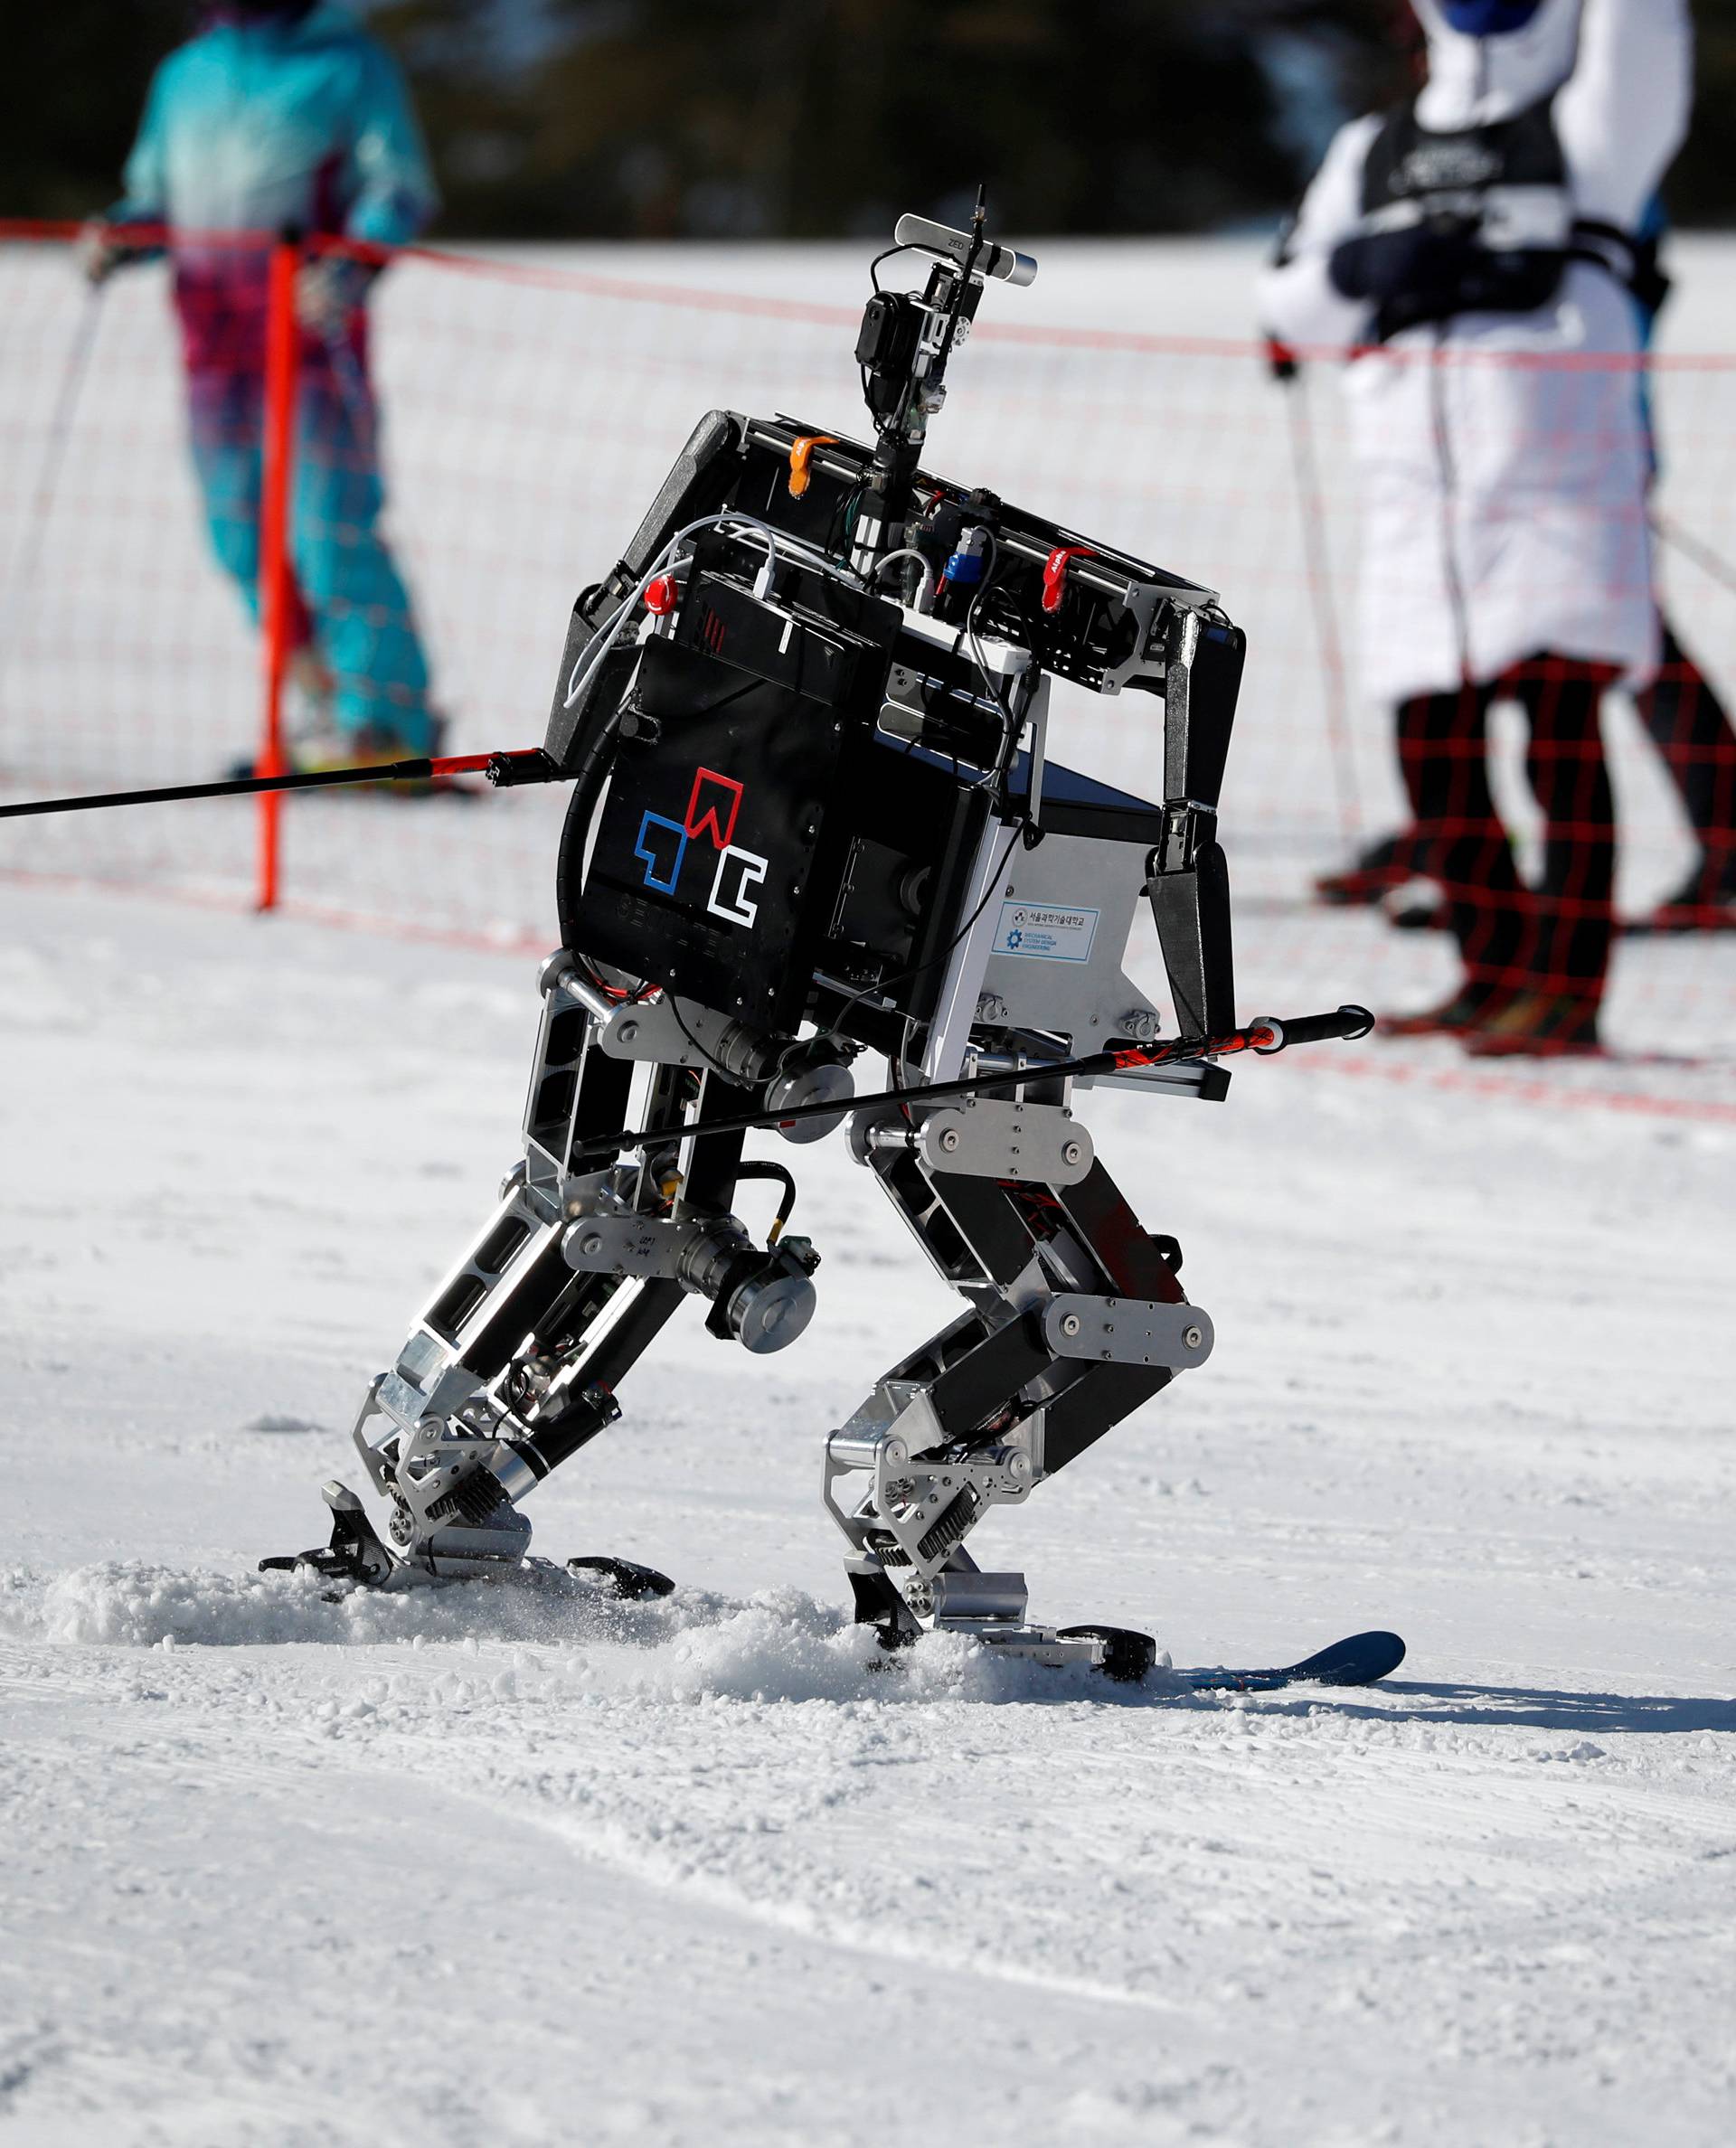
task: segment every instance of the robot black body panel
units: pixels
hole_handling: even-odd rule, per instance
[[[1153,1660],[1144,1636],[1032,1625],[1022,1575],[979,1571],[966,1541],[989,1507],[1016,1503],[1212,1349],[1211,1319],[1183,1294],[1178,1247],[1145,1229],[1104,1170],[1072,1105],[1081,1069],[1178,1098],[1219,1099],[1230,1079],[1209,1052],[1145,1065],[1162,1019],[1123,967],[1137,905],[1152,903],[1180,1034],[1207,1040],[1234,1027],[1228,882],[1215,827],[1244,645],[1211,592],[919,466],[925,428],[987,272],[1026,281],[1035,267],[984,240],[903,222],[933,264],[927,292],[874,301],[859,345],[878,436],[872,446],[726,411],[702,419],[622,560],[575,608],[543,754],[573,789],[557,876],[561,948],[548,960],[521,1159],[475,1245],[433,1295],[393,1365],[372,1385],[354,1433],[385,1531],[337,1484],[328,1570],[374,1582],[513,1571],[526,1557],[525,1494],[618,1416],[621,1380],[688,1297],[701,1299],[711,1333],[762,1354],[797,1341],[815,1308],[814,1247],[785,1230],[796,1186],[784,1164],[744,1160],[744,1119],[774,1126],[796,1145],[843,1130],[964,1310],[898,1363],[824,1443],[824,1501],[844,1537],[857,1613],[894,1645],[939,1625],[1051,1663],[1082,1661],[1132,1677]],[[1047,759],[1048,682],[1057,675],[1104,694],[1135,691],[1164,741],[1161,796],[1147,800]],[[741,1184],[762,1178],[783,1189],[770,1233],[758,1238],[736,1213]],[[887,1060],[889,1090],[858,1101],[852,1062],[869,1050]]]

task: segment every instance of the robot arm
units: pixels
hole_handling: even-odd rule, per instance
[[[1164,835],[1148,860],[1146,890],[1162,947],[1177,1025],[1185,1035],[1215,1035],[1233,1027],[1235,1020],[1232,937],[1227,861],[1217,837],[1218,807],[1245,655],[1245,637],[1226,620],[1184,612],[1171,620],[1165,705]]]

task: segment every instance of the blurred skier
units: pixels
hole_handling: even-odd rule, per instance
[[[127,225],[166,225],[189,386],[192,448],[214,549],[258,619],[268,249],[229,236],[297,230],[386,246],[410,241],[429,221],[439,201],[406,89],[394,61],[344,8],[324,0],[228,0],[203,10],[201,30],[159,66],[125,173],[125,200],[85,234],[83,264],[93,283],[153,250],[127,241]],[[296,292],[301,338],[289,543],[297,599],[292,676],[320,708],[320,730],[295,746],[297,765],[421,756],[434,749],[426,663],[407,591],[377,524],[382,504],[374,400],[368,376],[365,302],[376,268],[340,255],[320,254],[301,268]]]
[[[1694,828],[1699,853],[1685,879],[1649,916],[1625,928],[1636,932],[1671,933],[1707,929],[1736,929],[1736,726],[1703,669],[1682,644],[1667,615],[1661,617],[1661,658],[1655,678],[1636,695],[1637,708]]]
[[[1660,605],[1661,655],[1657,672],[1636,697],[1636,708],[1671,780],[1697,841],[1698,855],[1684,881],[1633,930],[1667,932],[1736,927],[1736,730],[1723,704]],[[1651,249],[1653,274],[1634,290],[1643,347],[1649,351],[1672,285],[1656,259],[1668,223],[1662,201],[1654,198],[1640,223],[1641,241]],[[1642,372],[1638,382],[1649,483],[1655,491],[1660,479],[1662,457],[1649,377]]]
[[[1373,345],[1349,365],[1345,384],[1363,499],[1363,670],[1368,686],[1397,706],[1401,768],[1430,868],[1444,881],[1465,976],[1446,1003],[1388,1025],[1398,1032],[1456,1032],[1479,1055],[1594,1049],[1613,928],[1614,810],[1599,722],[1603,689],[1619,676],[1650,677],[1660,656],[1646,504],[1646,447],[1632,374],[1618,366],[1575,365],[1576,356],[1637,356],[1640,333],[1629,287],[1639,263],[1638,221],[1685,133],[1691,95],[1691,25],[1683,0],[1414,0],[1428,40],[1429,80],[1412,101],[1341,129],[1260,291],[1264,320],[1285,344]],[[1524,888],[1488,787],[1486,723],[1496,696],[1517,700],[1532,729],[1527,770],[1548,824],[1543,886]]]
[[[1646,917],[1626,925],[1629,932],[1671,933],[1736,928],[1736,726],[1705,673],[1685,646],[1660,601],[1660,662],[1651,681],[1635,692],[1636,708],[1696,838],[1696,856],[1684,881]],[[1404,901],[1393,892],[1431,870],[1426,843],[1413,827],[1373,843],[1348,870],[1322,876],[1315,884],[1317,895],[1333,903],[1383,902],[1389,921],[1402,928],[1445,925],[1445,905],[1433,894],[1422,901]],[[1663,203],[1655,197],[1639,221],[1635,271],[1628,284],[1639,322],[1642,348],[1649,351],[1672,287],[1659,258],[1668,226]],[[1649,374],[1637,376],[1649,485],[1655,493],[1661,477],[1661,457]],[[1281,381],[1294,376],[1294,355],[1274,347],[1274,366]]]

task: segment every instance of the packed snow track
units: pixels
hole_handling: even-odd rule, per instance
[[[258,1557],[323,1539],[322,1478],[354,1472],[345,1436],[359,1397],[510,1162],[535,1007],[530,966],[184,909],[7,887],[0,946],[0,1453],[7,1492],[0,1572],[0,2131],[19,2148],[564,2143],[824,2148],[909,2137],[1005,2143],[1711,2144],[1736,2127],[1736,1710],[1731,1707],[1731,1126],[1343,1079],[1322,1054],[1241,1071],[1224,1107],[1085,1098],[1100,1153],[1154,1228],[1175,1231],[1220,1337],[1214,1358],[995,1527],[986,1550],[1029,1571],[1038,1615],[1143,1625],[1180,1664],[1283,1663],[1365,1625],[1403,1632],[1407,1663],[1368,1691],[1201,1697],[995,1662],[937,1641],[888,1669],[846,1616],[837,1542],[818,1505],[820,1438],[949,1303],[836,1142],[798,1153],[804,1227],[826,1256],[815,1329],[788,1357],[756,1362],[683,1322],[622,1392],[626,1418],[530,1503],[541,1553],[618,1552],[678,1577],[672,1598],[619,1606],[589,1587],[469,1585],[333,1599],[309,1576],[256,1573]]]

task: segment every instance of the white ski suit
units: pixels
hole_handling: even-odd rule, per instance
[[[1345,390],[1363,511],[1361,586],[1362,675],[1368,692],[1390,702],[1495,678],[1539,651],[1614,664],[1643,678],[1657,663],[1657,626],[1645,503],[1646,467],[1637,382],[1631,371],[1583,361],[1637,356],[1639,339],[1634,303],[1608,268],[1571,260],[1552,301],[1533,313],[1461,313],[1442,325],[1409,327],[1347,366]],[[1692,96],[1692,31],[1686,0],[1545,0],[1525,29],[1478,38],[1451,31],[1433,0],[1414,0],[1429,40],[1429,78],[1415,107],[1420,127],[1441,133],[1512,118],[1548,98],[1576,215],[1633,231],[1684,137]],[[1341,129],[1306,196],[1284,259],[1261,279],[1262,324],[1286,344],[1343,349],[1371,338],[1373,310],[1334,287],[1328,258],[1362,223],[1364,167],[1383,120],[1371,116]]]

